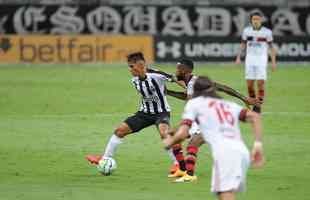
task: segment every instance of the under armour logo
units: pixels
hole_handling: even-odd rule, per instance
[[[159,42],[157,45],[158,52],[157,53],[158,57],[159,57],[163,58],[167,56],[165,55],[169,53],[172,54],[173,59],[174,58],[179,58],[181,55],[181,50],[180,52],[181,44],[178,42],[172,42],[172,45],[167,45],[166,42]]]

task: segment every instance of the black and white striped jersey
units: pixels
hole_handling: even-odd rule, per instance
[[[169,80],[166,76],[156,73],[146,73],[146,79],[144,80],[140,80],[139,77],[135,77],[132,79],[132,83],[133,83],[136,89],[141,96],[141,102],[140,111],[144,112],[145,113],[153,114],[165,112],[170,112],[171,110],[165,95],[165,82]]]

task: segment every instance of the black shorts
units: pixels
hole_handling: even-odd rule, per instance
[[[140,130],[152,125],[156,125],[158,127],[159,124],[164,123],[169,125],[170,119],[170,114],[169,112],[165,112],[156,114],[149,114],[139,111],[138,112],[134,114],[135,115],[129,117],[124,121],[131,129],[133,133],[136,132],[140,131]]]

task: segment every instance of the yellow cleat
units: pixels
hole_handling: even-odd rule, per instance
[[[193,176],[186,174],[185,175],[175,180],[174,182],[178,183],[189,182],[193,182],[197,181],[197,176]]]
[[[171,174],[168,175],[169,178],[176,178],[181,177],[185,175],[186,175],[186,171],[181,171],[183,170],[178,169],[175,173]]]

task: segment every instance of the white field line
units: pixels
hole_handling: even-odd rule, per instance
[[[30,119],[37,118],[46,119],[53,118],[53,119],[57,118],[61,118],[61,119],[65,118],[69,119],[80,118],[99,118],[118,117],[124,117],[132,115],[134,113],[105,113],[85,114],[80,114],[76,113],[78,114],[48,114],[28,115],[16,115],[0,116],[0,118],[13,119],[26,119],[24,118]],[[273,115],[288,116],[305,117],[309,116],[310,118],[310,112],[263,112],[263,115]]]

